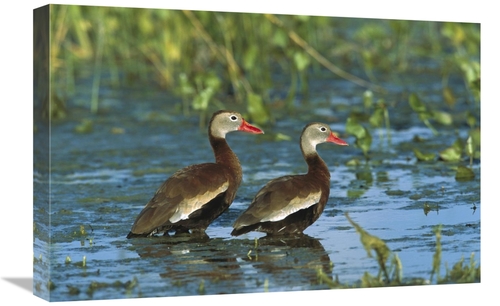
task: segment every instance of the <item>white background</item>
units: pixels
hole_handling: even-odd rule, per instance
[[[500,28],[497,21],[499,11],[493,1],[385,1],[326,1],[312,0],[296,2],[260,1],[237,1],[229,2],[217,0],[205,1],[119,1],[91,0],[57,2],[57,4],[70,4],[135,7],[251,12],[374,18],[449,21],[481,23],[482,116],[481,181],[481,284],[340,290],[215,296],[162,298],[72,302],[61,302],[56,305],[138,305],[146,303],[150,305],[162,305],[175,303],[233,305],[267,305],[272,303],[334,305],[357,305],[364,302],[369,305],[439,305],[490,305],[499,301],[497,296],[489,295],[498,284],[498,242],[496,220],[500,204],[494,190],[499,181],[496,174],[499,162],[495,160],[499,128],[493,123],[498,121],[499,86],[498,82],[499,58],[498,38]],[[32,100],[32,31],[33,9],[49,3],[40,1],[6,1],[0,11],[1,33],[0,99],[2,107],[0,111],[0,153],[0,184],[1,188],[0,209],[0,305],[46,305],[45,301],[33,295],[31,291],[17,284],[9,279],[31,278],[33,273],[32,214],[33,193],[32,172],[33,153]]]

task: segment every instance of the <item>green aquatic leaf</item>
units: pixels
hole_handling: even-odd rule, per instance
[[[371,116],[370,115],[369,121],[372,126],[377,127],[381,127],[384,121],[385,117],[384,113],[384,109],[380,108],[377,108]]]
[[[436,129],[433,126],[428,119],[430,119],[432,116],[427,112],[422,112],[424,113],[419,113],[419,117],[422,122],[432,131],[434,135],[437,135],[438,133]]]
[[[290,141],[291,139],[292,138],[288,135],[281,133],[276,133],[274,136],[274,140],[279,141]]]
[[[355,178],[360,181],[365,181],[365,183],[367,186],[371,186],[373,182],[373,178],[372,171],[368,169],[367,169],[360,171],[356,172]]]
[[[459,181],[463,181],[472,180],[475,176],[474,172],[470,168],[463,166],[458,166],[457,169],[455,177],[455,179]]]
[[[186,73],[181,73],[179,76],[179,86],[178,88],[182,96],[189,96],[194,94],[195,93],[195,89],[194,88],[190,83],[188,77]]]
[[[83,119],[80,124],[76,126],[74,130],[76,133],[83,134],[91,133],[93,130],[93,124],[92,120],[88,119]]]
[[[372,143],[372,139],[371,135],[367,129],[365,129],[365,136],[362,138],[357,138],[355,142],[355,143],[363,152],[365,156],[367,155],[370,149]]]
[[[447,148],[440,152],[439,155],[442,160],[446,161],[455,162],[460,160],[461,156],[461,150],[457,149],[457,148],[452,146],[452,147]]]
[[[443,125],[450,125],[453,123],[453,119],[451,115],[451,114],[448,113],[443,111],[433,111],[432,114],[435,121]]]
[[[409,97],[409,103],[411,107],[415,112],[419,113],[423,113],[427,111],[427,109],[425,105],[420,99],[417,94],[413,93],[411,93]]]
[[[473,112],[467,111],[465,117],[466,115],[466,121],[468,125],[472,128],[476,125],[476,121],[477,121],[475,116],[471,113]]]
[[[365,109],[370,109],[373,105],[373,92],[370,90],[366,90],[363,95],[363,104]]]
[[[429,119],[433,119],[433,114],[429,111],[428,111],[426,106],[421,100],[416,93],[411,93],[409,97],[409,103],[412,109],[417,113],[418,113],[419,119],[436,135],[438,134],[437,130],[433,127],[429,120]],[[441,119],[445,120],[447,119],[443,118]]]
[[[250,115],[251,120],[257,124],[264,124],[268,122],[269,122],[270,118],[261,96],[257,94],[253,93],[249,93],[247,98],[248,98],[247,110]]]
[[[294,55],[294,61],[296,66],[299,71],[304,71],[309,65],[311,61],[309,56],[306,53],[302,52],[295,52]]]
[[[208,107],[210,100],[212,97],[214,93],[214,91],[212,87],[208,87],[208,88],[203,89],[199,94],[195,96],[192,103],[193,109],[198,110],[206,110]]]
[[[367,232],[350,218],[346,211],[345,216],[349,222],[356,230],[360,236],[361,242],[367,253],[368,257],[373,257],[372,251],[374,251],[379,265],[381,270],[388,276],[385,264],[390,256],[391,252],[384,241],[377,237],[372,235]]]
[[[285,48],[288,44],[289,39],[287,33],[283,30],[279,28],[278,28],[274,34],[274,35],[271,40],[274,45],[280,47]]]
[[[471,136],[470,135],[467,139],[465,149],[466,154],[469,156],[473,156],[475,147],[474,144],[473,140]]]
[[[355,145],[360,148],[363,152],[365,156],[367,155],[372,143],[372,137],[368,130],[356,120],[349,116],[346,123],[346,132],[356,137]]]
[[[367,131],[364,126],[351,117],[350,116],[347,120],[346,125],[346,133],[350,134],[359,139],[366,137],[366,133]]]
[[[431,161],[435,159],[436,155],[435,153],[424,153],[415,148],[413,150],[414,154],[418,161]]]
[[[469,132],[470,137],[471,137],[475,147],[478,148],[480,147],[481,138],[480,135],[480,130],[479,128],[475,128]]]
[[[353,159],[352,159],[347,162],[346,161],[346,166],[359,166],[361,164],[359,160],[360,159],[355,158]]]
[[[366,194],[366,189],[349,189],[347,192],[347,197],[350,198],[360,198],[365,192]]]
[[[219,77],[214,73],[210,73],[204,76],[204,85],[208,88],[212,88],[214,92],[218,90],[219,89],[221,85],[221,81]]]
[[[459,138],[452,144],[451,148],[452,147],[458,151],[462,151],[464,149],[465,145],[464,141],[460,138]]]
[[[390,196],[401,196],[405,195],[406,192],[401,190],[387,190],[385,193]]]
[[[372,235],[367,232],[360,226],[351,219],[347,213],[345,215],[349,222],[356,230],[360,236],[363,245],[369,257],[373,257],[372,250],[374,250],[378,256],[379,254],[383,262],[390,256],[390,251],[384,241],[377,237]]]
[[[469,136],[466,142],[465,152],[470,158],[469,160],[470,162],[471,167],[472,165],[475,153],[475,145],[471,136]]]

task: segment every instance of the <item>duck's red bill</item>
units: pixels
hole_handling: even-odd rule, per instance
[[[348,143],[338,137],[332,132],[328,138],[327,137],[327,142],[335,143],[335,144],[339,145],[348,146]]]
[[[241,131],[256,134],[263,134],[264,132],[264,131],[250,124],[243,119],[243,121],[238,130]]]

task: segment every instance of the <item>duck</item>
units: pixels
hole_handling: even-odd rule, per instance
[[[315,222],[322,213],[328,200],[330,191],[330,172],[325,162],[319,155],[316,148],[318,144],[327,142],[342,146],[348,146],[347,142],[339,138],[330,128],[327,124],[316,122],[308,123],[303,129],[300,138],[300,149],[308,167],[307,174],[288,175],[272,179],[259,190],[248,207],[234,222],[231,236],[238,236],[252,231],[266,233],[267,236],[288,235],[301,235],[305,229]]]
[[[196,164],[188,166],[177,171],[164,181],[136,218],[126,238],[159,236],[162,232],[164,236],[169,236],[169,231],[175,231],[175,235],[185,233],[197,235],[206,235],[205,231],[209,225],[225,211],[229,208],[235,198],[237,190],[242,180],[242,167],[236,155],[229,146],[226,140],[226,134],[237,131],[255,134],[264,134],[263,130],[247,122],[238,111],[220,110],[213,113],[208,126],[208,138],[215,157],[215,162]]]

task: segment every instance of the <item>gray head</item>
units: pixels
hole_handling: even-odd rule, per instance
[[[306,125],[302,132],[300,140],[301,147],[304,155],[315,154],[316,152],[316,145],[327,142],[330,142],[339,145],[345,146],[349,145],[346,142],[335,135],[327,124],[317,122],[313,122]]]
[[[246,122],[240,113],[232,111],[221,110],[214,113],[210,121],[209,128],[209,134],[216,138],[225,138],[226,134],[230,132],[237,131],[241,131],[256,134],[263,134],[264,132],[260,129]]]

